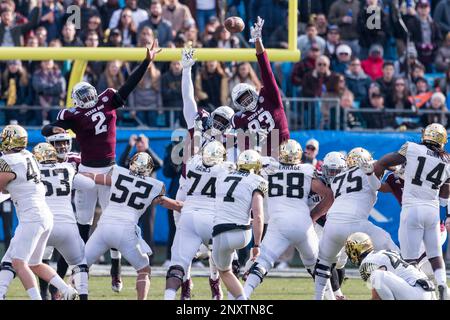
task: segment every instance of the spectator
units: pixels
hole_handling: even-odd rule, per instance
[[[359,40],[359,45],[361,49],[360,54],[361,58],[366,58],[368,54],[369,49],[373,44],[377,44],[384,46],[386,42],[387,38],[387,32],[390,28],[388,24],[388,18],[381,6],[380,0],[365,0],[366,4],[359,13],[357,22],[358,26]],[[376,21],[380,23],[380,26],[374,26],[373,15],[375,12],[380,14]]]
[[[288,15],[287,13],[284,22],[274,30],[274,31],[270,36],[269,41],[267,45],[270,48],[279,48],[288,49]]]
[[[41,47],[47,47],[47,30],[43,27],[41,26],[36,29],[35,35],[38,41],[38,46]]]
[[[318,32],[318,35],[324,39],[325,39],[327,34],[328,28],[328,22],[327,17],[322,13],[318,13],[314,21]]]
[[[308,56],[304,59],[302,59],[293,66],[293,72],[292,70],[291,80],[294,86],[298,86],[300,91],[301,90],[303,78],[306,74],[314,70],[316,66],[316,60],[320,57],[321,53],[320,54],[320,49],[317,43],[314,43],[308,53]]]
[[[235,48],[239,48],[239,40],[236,36],[232,35],[227,30],[224,26],[219,26],[216,30],[216,31],[213,37],[210,41],[211,42],[207,43],[205,47],[216,48],[228,48],[226,49]]]
[[[144,26],[148,26],[156,33],[160,47],[167,47],[169,43],[173,40],[173,32],[172,27],[170,22],[162,18],[162,6],[159,0],[152,0],[150,8],[150,14],[149,18],[141,23],[138,27],[138,33]]]
[[[384,63],[383,56],[384,52],[383,47],[377,44],[375,44],[370,47],[369,51],[369,55],[367,59],[361,62],[362,67],[365,73],[370,76],[372,80],[376,80],[384,75],[382,70]]]
[[[425,78],[421,77],[415,80],[416,91],[414,92],[417,94],[421,94],[429,92],[429,87],[428,82]]]
[[[365,73],[361,67],[361,61],[357,58],[353,58],[350,64],[349,69],[345,72],[347,88],[351,91],[354,96],[354,99],[358,101],[364,101],[367,97],[368,91],[371,84],[371,80],[369,76]]]
[[[315,14],[319,14],[324,12],[322,1],[300,1],[298,2],[299,10],[299,22],[304,25],[305,25],[310,22],[309,20],[312,15]]]
[[[340,122],[343,126],[344,125],[344,121],[346,122],[346,126],[349,128],[354,128],[358,127],[360,128],[362,127],[361,118],[359,113],[349,112],[347,112],[347,116],[345,116],[345,114],[344,110],[350,111],[355,108],[354,107],[354,96],[352,92],[348,90],[346,90],[343,94],[340,100],[340,106],[341,110],[340,115]],[[338,128],[334,128],[332,129],[336,129]]]
[[[8,107],[19,106],[27,104],[30,96],[29,87],[29,76],[27,70],[23,66],[20,60],[12,60],[7,62],[7,68],[3,73],[1,78],[2,98],[5,102],[5,120],[7,124],[14,120],[22,124],[26,124],[26,110],[8,110]]]
[[[411,69],[411,82],[412,86],[419,78],[424,78],[425,76],[425,66],[424,66],[421,64],[414,64]]]
[[[367,108],[371,108],[370,99],[370,97],[374,94],[381,94],[381,91],[379,86],[376,82],[372,82],[369,87],[368,92],[366,99],[362,100],[360,104],[360,108],[364,108],[363,109]]]
[[[444,44],[439,48],[436,55],[435,64],[436,70],[439,72],[445,72],[447,68],[450,64],[450,31],[446,36]]]
[[[40,20],[41,14],[41,9],[42,3],[39,1],[39,5],[32,10],[31,14],[31,18],[29,22],[22,24],[18,25],[14,25],[14,12],[12,6],[5,6],[0,14],[1,21],[0,26],[0,43],[2,47],[21,46],[25,43],[23,38],[25,34],[38,26]]]
[[[412,104],[408,97],[410,96],[406,81],[404,78],[399,78],[395,80],[395,86],[392,95],[387,97],[387,108],[391,109],[402,110],[412,110]]]
[[[304,97],[321,97],[326,90],[325,85],[331,78],[337,76],[330,71],[330,61],[327,57],[322,55],[318,58],[316,62],[315,69],[304,76],[302,82],[303,86],[302,93]]]
[[[42,16],[40,21],[40,25],[44,27],[47,31],[47,37],[48,41],[59,38],[61,31],[63,23],[62,23],[64,15],[64,8],[58,1],[52,0],[44,0],[44,4],[42,8]]]
[[[198,27],[200,33],[203,33],[205,26],[209,20],[210,17],[216,16],[216,0],[196,0],[196,19]]]
[[[204,43],[206,43],[210,41],[213,37],[217,28],[220,26],[220,23],[217,17],[213,16],[212,15],[207,23],[203,32],[201,35],[201,41]]]
[[[125,47],[135,47],[137,43],[137,28],[132,18],[132,12],[129,8],[124,8],[121,13],[119,23],[117,29],[121,32],[122,44]]]
[[[84,42],[87,37],[87,34],[92,31],[95,31],[99,37],[100,38],[102,39],[104,37],[104,33],[102,27],[101,20],[100,16],[96,15],[92,15],[94,16],[89,17],[87,27],[83,28],[81,33],[80,36],[81,40]]]
[[[415,45],[419,54],[418,57],[419,61],[427,67],[429,72],[431,72],[431,63],[434,61],[438,45],[442,39],[442,35],[438,26],[433,20],[430,15],[430,7],[429,0],[419,0],[417,4],[417,9],[418,15],[408,20],[408,26],[411,36],[411,40]]]
[[[171,61],[169,70],[162,75],[161,80],[161,85],[162,101],[163,107],[178,107],[183,105],[183,101],[181,92],[181,88],[182,66],[180,61]],[[181,124],[183,124],[182,127],[185,127],[184,118],[180,111],[176,111],[174,119]],[[169,126],[169,115],[166,111],[166,125]]]
[[[123,40],[121,31],[118,29],[112,29],[109,34],[108,36],[108,40],[107,41],[106,46],[111,47],[122,47],[123,45]]]
[[[335,25],[330,25],[328,29],[326,42],[325,49],[325,53],[323,53],[331,59],[331,60],[336,59],[336,48],[341,44],[340,37],[339,28]]]
[[[258,78],[250,63],[248,62],[240,62],[235,67],[235,71],[229,82],[228,89],[229,87],[229,97],[231,97],[232,90],[237,84],[242,83],[246,83],[252,85],[258,92],[261,88],[261,83]],[[227,105],[231,105],[233,103],[229,100]]]
[[[99,11],[101,18],[103,31],[109,28],[109,23],[111,19],[112,16],[116,10],[120,10],[119,1],[117,0],[107,0],[102,3],[104,4],[99,7]]]
[[[301,51],[302,59],[308,56],[308,52],[310,49],[313,43],[317,43],[320,49],[322,55],[324,53],[325,47],[325,40],[318,36],[317,33],[317,29],[315,25],[316,24],[311,23],[309,24],[308,24],[306,29],[306,33],[307,34],[299,36],[297,41],[298,49]]]
[[[196,27],[195,26],[191,26],[184,32],[184,36],[186,40],[186,44],[187,43],[194,48],[198,48],[202,47],[202,43],[199,41],[198,36],[198,31]]]
[[[357,24],[357,18],[359,14],[360,5],[358,0],[337,0],[331,5],[330,10],[328,15],[328,19],[329,23],[339,26],[341,38],[345,44],[349,44],[351,48],[355,55],[359,55],[359,50]]]
[[[447,127],[448,122],[447,115],[441,113],[449,111],[446,106],[446,99],[445,95],[440,92],[435,92],[431,98],[431,102],[429,106],[424,109],[427,110],[432,110],[437,112],[435,113],[427,113],[423,114],[422,119],[422,124],[424,127],[432,123],[439,123]]]
[[[181,31],[184,26],[186,21],[193,19],[192,15],[189,9],[186,5],[180,4],[178,0],[165,0],[165,5],[163,6],[162,17],[166,20],[170,22],[172,26],[172,32],[174,37],[180,31]]]
[[[97,92],[102,92],[108,88],[112,88],[117,89],[121,87],[125,82],[124,76],[121,72],[122,65],[123,65],[121,61],[117,60],[113,60],[108,62],[106,66],[105,71],[100,75],[97,86]]]
[[[345,44],[341,44],[336,50],[336,54],[337,58],[336,59],[331,61],[331,70],[334,72],[344,75],[348,68],[350,64],[352,56],[352,52],[350,47],[349,46]]]
[[[434,19],[440,28],[441,31],[445,34],[447,34],[450,30],[450,0],[441,0],[435,8],[434,13]]]
[[[228,78],[219,62],[217,61],[206,61],[202,66],[200,72],[197,74],[195,82],[195,91],[196,99],[199,103],[199,105],[209,111],[213,111],[217,107],[222,106],[227,104],[229,91],[228,86]]]
[[[76,31],[75,26],[72,22],[67,22],[64,26],[62,30],[62,36],[61,40],[63,47],[78,47],[83,46],[83,44],[80,39],[76,36]]]
[[[161,169],[163,165],[163,162],[158,156],[151,148],[149,145],[149,140],[143,133],[138,136],[132,134],[129,140],[129,143],[124,152],[121,156],[119,164],[123,167],[128,168],[130,163],[131,159],[135,153],[131,154],[133,147],[136,147],[136,152],[144,152],[149,154],[152,159],[154,164],[154,168],[151,175],[152,178],[156,178],[157,171]],[[139,220],[139,225],[142,231],[142,237],[149,246],[154,250],[155,248],[154,239],[155,207],[154,205],[150,205],[145,211]]]
[[[53,60],[41,61],[41,68],[34,72],[32,78],[32,86],[36,94],[35,106],[36,105],[42,106],[42,112],[36,112],[36,121],[35,125],[41,125],[43,121],[47,121],[55,118],[57,111],[55,110],[50,111],[50,107],[59,106],[62,104],[65,97],[66,89],[66,82],[59,69],[58,65],[54,64]],[[50,112],[53,116],[49,116]]]
[[[326,84],[326,92],[322,96],[322,98],[327,99],[336,99],[340,100],[343,94],[347,89],[344,75],[340,74],[335,75],[337,76],[331,78]],[[323,101],[321,104],[321,122],[320,129],[330,129],[332,124],[334,125],[336,121],[336,109],[340,105],[330,101]]]
[[[364,118],[368,129],[382,129],[391,128],[395,127],[395,123],[394,118],[391,114],[384,112],[385,108],[385,101],[383,96],[379,93],[373,93],[369,98],[369,107],[380,112],[372,113],[365,113]]]
[[[88,61],[84,75],[84,80],[96,87],[97,85],[99,75],[101,75],[103,71],[105,66],[105,62],[101,61]],[[96,48],[99,46],[99,37],[96,31],[92,31],[88,33],[85,41],[85,47]]]
[[[418,58],[418,54],[416,49],[414,45],[412,43],[407,49],[403,56],[400,57],[395,63],[395,68],[396,72],[395,73],[396,77],[409,77],[412,70],[413,66],[417,65],[421,65],[417,58]]]
[[[317,160],[317,156],[319,151],[319,142],[315,139],[311,138],[313,139],[310,139],[306,142],[305,149],[302,155],[302,163],[308,163],[312,165],[316,168],[316,170],[320,171],[323,161],[319,160]]]
[[[118,9],[114,11],[109,22],[108,29],[112,29],[117,27],[119,24],[120,19],[122,11],[126,8],[130,9],[132,13],[132,19],[134,23],[135,26],[139,26],[142,22],[148,19],[148,16],[147,11],[137,7],[137,0],[127,0],[125,1],[126,5],[124,9]]]
[[[388,61],[383,64],[383,75],[381,78],[377,79],[376,83],[380,86],[381,93],[385,98],[392,95],[395,85],[395,77],[394,79],[395,70],[394,63]]]

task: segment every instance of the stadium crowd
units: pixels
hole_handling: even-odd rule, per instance
[[[339,108],[352,112],[340,112],[340,121],[353,128],[372,128],[414,129],[436,121],[447,124],[447,117],[441,113],[446,112],[450,102],[450,0],[299,0],[299,24],[298,45],[303,59],[297,63],[276,63],[277,79],[286,97],[327,98],[339,99]],[[81,46],[90,47],[144,47],[157,37],[161,47],[205,47],[236,48],[248,46],[248,27],[240,34],[230,34],[221,23],[228,16],[239,15],[248,26],[260,15],[266,21],[263,39],[267,47],[287,48],[288,29],[287,24],[288,0],[196,0],[72,0],[0,0],[0,46],[55,47]],[[53,107],[65,107],[68,80],[73,61],[26,61],[13,60],[0,63],[1,80],[0,87],[0,124],[15,123],[31,126],[40,126],[55,118],[57,111]],[[169,109],[181,108],[181,65],[177,60],[170,63],[152,63],[143,79],[127,101],[128,108],[119,114],[119,126],[132,126],[169,127]],[[223,63],[208,61],[194,67],[195,95],[199,105],[209,111],[221,105],[231,105],[230,92],[236,82],[247,82],[259,89],[260,85],[256,68],[249,63]],[[101,92],[108,87],[120,87],[136,65],[123,61],[89,61],[84,78]],[[320,129],[333,129],[337,112],[326,103],[313,102],[320,112]],[[68,17],[67,8],[71,5],[81,6],[81,28],[77,29]],[[176,126],[185,126],[181,112],[175,112]],[[375,113],[360,113],[360,109],[376,110]]]

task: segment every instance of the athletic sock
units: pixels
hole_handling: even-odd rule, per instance
[[[176,290],[172,289],[166,289],[164,295],[164,300],[175,300],[176,294]]]
[[[219,273],[217,268],[212,259],[213,258],[209,258],[210,277],[213,281],[216,281],[219,277]]]
[[[14,273],[8,270],[4,269],[0,271],[0,300],[3,299],[7,292],[10,284],[13,281],[14,277]]]
[[[55,275],[50,281],[49,283],[55,287],[60,291],[63,293],[68,289],[68,285],[66,284],[62,278],[57,275]]]
[[[247,297],[250,298],[251,295],[256,288],[261,282],[261,280],[257,275],[253,274],[249,274],[249,275],[244,285],[244,292]]]
[[[42,298],[40,294],[38,289],[35,287],[33,287],[27,290],[27,294],[28,294],[31,300],[42,300]]]
[[[446,286],[446,273],[444,268],[439,268],[434,271],[434,275],[436,280],[436,282],[438,285],[442,285]]]

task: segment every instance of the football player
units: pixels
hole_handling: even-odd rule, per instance
[[[233,103],[240,111],[233,116],[231,120],[232,127],[253,133],[258,133],[258,139],[263,155],[273,156],[278,153],[279,145],[283,142],[289,139],[290,135],[287,121],[279,89],[272,71],[267,53],[263,45],[261,35],[264,22],[259,16],[257,21],[251,29],[251,37],[250,42],[254,42],[256,47],[256,54],[260,71],[263,86],[258,94],[254,87],[246,83],[237,84],[232,90],[231,94]],[[248,149],[248,142],[246,141],[246,149]],[[266,147],[267,152],[264,152],[264,147]]]
[[[101,174],[85,173],[98,184],[111,186],[109,202],[98,223],[97,227],[86,244],[85,252],[88,266],[92,265],[104,252],[113,247],[118,249],[137,272],[136,287],[138,300],[146,300],[149,288],[151,269],[149,263],[149,257],[152,253],[151,249],[142,238],[138,222],[140,217],[151,204],[159,204],[171,210],[181,210],[182,204],[164,196],[165,190],[163,183],[150,177],[154,166],[151,156],[144,152],[139,152],[134,155],[130,161],[129,169],[114,166],[108,174]]]
[[[333,192],[317,177],[314,167],[310,164],[301,164],[302,155],[303,151],[299,143],[290,139],[280,145],[279,158],[279,164],[268,177],[268,196],[267,207],[270,214],[270,222],[261,245],[261,254],[249,269],[249,274],[244,286],[245,297],[250,298],[251,294],[262,281],[275,262],[290,245],[294,245],[299,253],[303,263],[311,276],[318,256],[318,239],[313,226],[314,222],[328,211],[333,201]],[[310,213],[308,205],[308,196],[311,190],[316,193],[322,198]]]
[[[56,121],[43,127],[42,133],[45,137],[59,133],[63,133],[69,129],[74,131],[81,150],[81,163],[79,167],[79,172],[89,172],[99,174],[108,173],[115,161],[116,135],[116,109],[122,107],[130,94],[140,81],[146,72],[149,65],[160,51],[157,40],[155,40],[147,51],[145,59],[129,77],[125,83],[117,91],[111,88],[107,89],[99,95],[94,87],[88,83],[82,81],[73,87],[72,96],[75,108],[61,110],[58,114]],[[103,211],[108,203],[109,186],[97,186],[94,191],[79,190],[76,195],[77,220],[81,226],[80,228],[83,240],[87,241],[90,226],[93,221],[95,207],[98,200]],[[120,276],[120,253],[116,250],[111,251],[112,265],[111,273],[112,277],[112,288],[115,292],[119,292],[123,286]]]
[[[338,255],[337,261],[336,265],[332,265],[330,282],[334,295],[327,291],[325,293],[325,298],[328,300],[344,300],[345,298],[341,290],[341,287],[345,277],[345,266],[347,262],[347,257],[344,248],[342,248]],[[325,157],[321,166],[322,171],[322,175],[319,176],[323,183],[330,187],[331,183],[335,176],[346,170],[347,168],[345,157],[341,152],[330,152]],[[314,225],[314,228],[320,241],[326,221],[326,215],[319,218]],[[315,192],[310,193],[309,206],[311,210],[321,201],[321,197]]]
[[[345,244],[347,237],[354,232],[364,232],[370,235],[377,250],[386,249],[399,250],[388,233],[380,227],[376,226],[368,220],[369,215],[377,199],[377,191],[380,186],[380,180],[372,173],[367,175],[360,167],[373,160],[371,154],[366,150],[362,148],[354,148],[348,154],[346,160],[348,169],[345,171],[335,176],[331,183],[331,187],[334,193],[335,200],[327,215],[327,220],[323,231],[323,235],[319,245],[319,258],[315,270],[315,300],[323,300],[325,288],[330,277],[332,265],[337,262],[337,257],[339,252]]]
[[[215,210],[216,186],[216,182],[220,176],[227,172],[227,168],[223,164],[226,157],[226,151],[222,143],[218,141],[211,141],[202,149],[202,155],[196,155],[190,159],[186,165],[187,171],[185,185],[187,192],[180,218],[171,250],[171,264],[167,272],[166,281],[165,300],[174,300],[176,292],[186,280],[186,275],[187,271],[190,267],[191,262],[202,243],[206,246],[210,244],[213,227],[213,219]],[[222,294],[218,274],[217,272],[209,279],[211,286],[216,286],[217,292],[213,292],[213,299],[222,300]]]
[[[399,231],[399,238],[402,256],[407,262],[417,263],[421,253],[421,242],[423,241],[426,249],[426,253],[433,269],[435,278],[438,285],[439,299],[443,300],[448,298],[445,267],[440,240],[440,215],[439,204],[448,208],[450,168],[449,164],[450,156],[444,149],[447,139],[447,131],[442,125],[434,123],[427,126],[422,133],[421,143],[406,142],[398,152],[388,154],[375,163],[375,174],[380,175],[390,167],[406,163],[404,175],[404,186],[402,198],[402,207]]]
[[[58,250],[69,265],[74,266],[72,270],[72,277],[75,287],[79,294],[80,300],[87,300],[88,296],[88,269],[84,252],[85,244],[80,235],[76,224],[76,220],[71,201],[72,189],[81,190],[79,189],[91,190],[95,187],[95,183],[90,179],[80,174],[76,174],[74,167],[69,162],[58,162],[56,149],[51,145],[47,143],[39,143],[34,147],[32,152],[38,162],[42,181],[46,187],[46,201],[53,215],[54,225],[47,243],[47,247],[44,254],[44,260],[50,260],[54,248]]]
[[[345,250],[352,263],[359,267],[360,274],[363,281],[369,281],[373,300],[435,300],[434,285],[425,274],[413,266],[404,261],[398,252],[389,250],[384,250],[374,251],[374,246],[370,238],[366,233],[358,232],[349,236],[345,244]]]
[[[261,156],[255,150],[246,150],[240,154],[237,163],[237,170],[228,173],[216,181],[216,195],[213,234],[213,245],[212,254],[213,260],[217,267],[221,278],[228,290],[236,300],[246,300],[247,298],[241,284],[232,271],[232,263],[234,251],[245,247],[251,242],[253,228],[253,241],[252,256],[253,261],[259,257],[263,230],[264,218],[263,198],[267,196],[268,182],[259,175],[262,168]]]
[[[234,114],[234,110],[227,106],[219,106],[210,114],[205,110],[198,108],[194,95],[194,86],[192,82],[191,68],[196,63],[193,57],[195,50],[190,47],[183,49],[181,62],[183,67],[182,76],[182,85],[183,113],[187,126],[189,134],[186,145],[187,149],[184,155],[185,162],[200,149],[210,142],[217,140],[224,144],[228,154],[227,157],[230,161],[235,162],[236,153],[233,140],[231,146],[227,146],[227,137],[234,139],[229,133],[231,125],[230,120]],[[218,273],[210,259],[210,286],[213,299],[221,298],[222,294],[219,281],[217,277]],[[193,284],[190,275],[190,266],[185,272],[185,280],[182,285],[181,300],[189,300],[191,295],[190,291]],[[182,171],[182,175],[180,178],[180,187],[177,193],[176,199],[182,201],[186,200],[186,188],[184,187],[186,178],[186,164],[183,162]],[[181,214],[174,212],[175,221],[177,226]],[[209,248],[200,248],[207,252]]]
[[[42,263],[42,259],[47,242],[53,226],[53,219],[52,214],[45,200],[45,190],[36,160],[30,152],[26,150],[28,139],[28,135],[25,129],[17,125],[8,125],[3,130],[1,136],[1,149],[3,154],[0,158],[0,192],[8,192],[15,206],[19,223],[9,247],[2,260],[0,271],[0,299],[4,299],[9,285],[16,274],[20,279],[30,298],[37,301],[42,299],[38,289],[35,274],[56,287],[62,292],[64,299],[75,299],[78,294],[76,290],[66,284],[56,273],[52,268]]]

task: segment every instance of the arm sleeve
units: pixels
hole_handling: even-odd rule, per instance
[[[31,17],[29,22],[21,25],[19,26],[22,34],[26,33],[33,29],[37,27],[39,23],[41,17],[42,9],[41,7],[36,7],[32,13]]]
[[[114,99],[113,104],[114,108],[122,107],[130,94],[133,91],[147,71],[150,61],[145,58],[141,63],[132,73],[124,84],[120,88],[116,94],[116,99]]]
[[[182,70],[182,89],[183,109],[183,113],[185,120],[187,124],[187,128],[190,129],[194,127],[194,123],[198,110],[194,95],[194,88],[191,75],[191,68],[187,68]]]
[[[269,99],[274,102],[276,102],[282,106],[281,97],[279,89],[274,75],[272,71],[266,50],[261,54],[257,55],[258,65],[259,65],[264,91]]]
[[[367,177],[369,185],[373,190],[379,190],[381,186],[381,182],[377,177],[375,174],[370,174],[372,175],[368,175]]]
[[[72,127],[71,121],[62,120],[58,120],[50,124],[46,125],[42,128],[41,133],[43,136],[47,137],[54,134],[53,131],[53,127],[60,127],[66,130],[71,129]]]
[[[81,174],[77,174],[74,176],[73,183],[73,188],[78,190],[83,189],[83,190],[90,189],[94,188],[96,186],[95,181]]]

